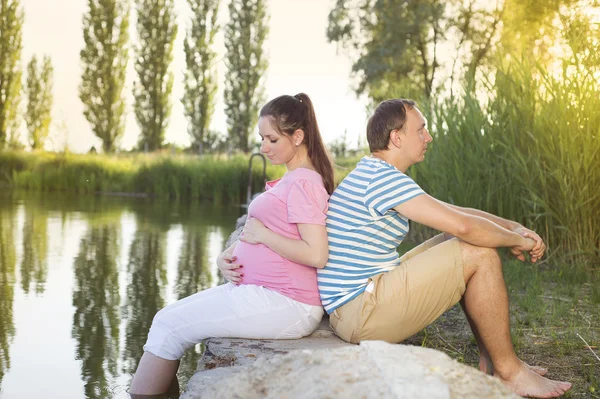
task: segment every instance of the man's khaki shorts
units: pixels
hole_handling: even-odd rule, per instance
[[[347,342],[358,343],[363,340],[382,340],[393,343],[398,343],[413,335],[431,323],[460,300],[465,291],[462,256],[458,239],[439,234],[410,251],[401,257],[401,265],[394,270],[376,275],[369,279],[367,290],[351,301],[337,308],[330,315],[330,324],[337,335]]]

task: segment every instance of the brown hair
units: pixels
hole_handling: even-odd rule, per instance
[[[278,97],[270,101],[261,108],[260,117],[268,116],[274,129],[280,133],[284,133],[290,137],[296,130],[301,129],[304,133],[303,143],[307,146],[308,152],[308,156],[316,170],[322,177],[326,191],[331,194],[334,188],[334,181],[333,164],[324,144],[320,132],[316,118],[312,102],[307,94],[299,93],[294,96],[284,95]]]
[[[406,121],[406,111],[414,109],[417,105],[414,101],[406,99],[392,99],[381,102],[377,107],[374,113],[369,119],[367,127],[367,139],[369,146],[371,152],[388,150],[388,146],[390,138],[390,134],[392,130],[404,130]]]

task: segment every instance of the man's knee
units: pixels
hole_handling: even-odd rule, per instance
[[[463,263],[465,278],[467,280],[479,269],[483,267],[490,271],[490,268],[501,267],[500,256],[495,248],[491,248],[476,246],[460,240],[460,245]]]

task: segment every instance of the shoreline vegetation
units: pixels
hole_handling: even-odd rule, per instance
[[[573,165],[556,162],[549,171],[539,167],[549,161],[532,159],[535,154],[530,147],[527,162],[512,162],[522,155],[517,152],[507,160],[507,153],[496,148],[478,153],[461,151],[458,139],[452,136],[468,136],[464,132],[458,131],[451,135],[445,135],[434,140],[432,146],[440,146],[451,151],[428,151],[427,161],[408,171],[425,190],[434,196],[456,205],[481,209],[519,222],[541,233],[550,248],[548,259],[555,256],[574,265],[577,271],[585,274],[600,275],[597,266],[600,260],[600,225],[596,223],[600,215],[600,195],[592,193],[600,171],[588,167],[588,176],[570,173]],[[199,156],[167,152],[147,154],[120,154],[114,155],[11,151],[0,151],[0,186],[35,192],[61,192],[75,194],[139,197],[181,202],[232,205],[245,204],[249,173],[249,156],[244,154]],[[359,155],[351,157],[338,157],[335,161],[336,183],[341,181],[360,159]],[[262,162],[254,158],[252,166],[252,193],[263,189]],[[267,162],[265,179],[272,180],[281,177],[285,172],[284,168],[271,165]],[[434,233],[414,224],[411,231],[412,239],[421,240]],[[453,179],[448,179],[447,170],[452,170]],[[491,160],[495,166],[484,167]],[[447,112],[450,118],[458,113]],[[491,134],[485,139],[492,141]]]
[[[248,157],[243,155],[215,155],[197,156],[165,153],[112,155],[36,152],[5,151],[0,153],[0,184],[17,189],[38,192],[62,192],[74,194],[99,194],[113,196],[136,197],[149,197],[162,200],[189,201],[230,205],[245,203],[249,169]],[[253,163],[252,177],[253,193],[262,189],[262,165],[256,159]],[[266,180],[275,179],[283,175],[285,169],[267,165],[266,172]]]
[[[548,269],[561,272],[558,276],[565,284],[576,286],[590,281],[589,301],[600,305],[600,227],[599,221],[600,195],[591,195],[592,182],[599,177],[600,171],[590,168],[587,175],[569,175],[573,165],[556,163],[548,171],[535,165],[545,164],[532,158],[535,152],[529,149],[529,162],[513,162],[520,154],[516,151],[513,158],[507,158],[506,152],[493,148],[488,151],[470,152],[460,151],[461,145],[455,136],[468,136],[461,130],[438,138],[431,143],[449,151],[428,151],[428,160],[409,170],[409,174],[429,193],[435,197],[460,206],[477,208],[514,220],[541,233],[550,249],[541,262],[531,266],[537,271]],[[94,195],[131,197],[185,204],[207,204],[237,206],[245,204],[249,173],[249,155],[237,154],[229,156],[224,154],[198,156],[168,152],[145,154],[133,153],[111,155],[10,151],[0,151],[0,185],[12,189],[38,193],[51,192],[80,195]],[[362,156],[335,158],[335,172],[336,184],[341,181]],[[434,235],[434,231],[414,223],[405,245],[412,245]],[[252,166],[252,194],[263,190],[262,162],[254,158]],[[285,171],[284,167],[273,166],[267,162],[265,179],[272,180],[281,177]],[[493,134],[487,134],[486,140],[493,140]],[[448,111],[449,118],[458,115]],[[464,142],[469,145],[468,137],[463,137]],[[448,178],[448,170],[452,171],[452,178]],[[495,168],[487,164],[494,161]]]
[[[142,197],[176,201],[197,201],[202,203],[230,205],[245,204],[250,171],[249,155],[239,154],[231,155],[221,154],[201,156],[166,152],[146,154],[141,153],[112,155],[92,154],[78,154],[67,152],[44,152],[0,151],[0,185],[11,188],[35,192],[60,192],[72,194],[100,195],[128,197]],[[335,164],[336,186],[361,158],[357,156],[341,159]],[[252,194],[263,190],[263,168],[261,160],[253,159],[252,164]],[[284,167],[271,165],[267,160],[264,179],[273,180],[282,177],[285,172]]]

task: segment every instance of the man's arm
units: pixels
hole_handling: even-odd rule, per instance
[[[529,252],[534,246],[535,242],[484,217],[461,212],[442,202],[435,199],[427,194],[423,194],[413,198],[395,207],[394,209],[411,220],[455,236],[471,244],[486,247],[515,247]]]
[[[459,212],[464,213],[469,215],[481,217],[499,225],[500,226],[506,229],[513,231],[517,230],[519,228],[523,227],[520,223],[506,219],[500,217],[478,209],[462,207],[447,203],[437,199],[434,199],[437,201]]]
[[[443,201],[435,199],[437,201],[459,212],[475,216],[481,217],[499,225],[504,228],[510,230],[523,236],[534,240],[536,244],[530,252],[531,259],[533,263],[543,256],[546,246],[540,236],[532,230],[528,229],[519,223],[511,220],[505,219],[500,217],[478,209],[461,207],[443,202]],[[510,251],[520,260],[524,262],[525,258],[521,251],[513,247]]]

